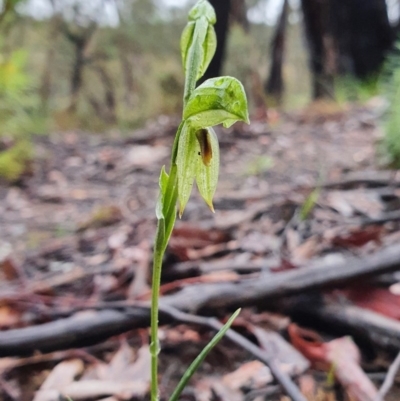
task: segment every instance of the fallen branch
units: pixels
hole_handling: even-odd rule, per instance
[[[328,265],[323,261],[310,267],[306,267],[275,274],[262,274],[259,278],[243,280],[236,283],[197,284],[186,287],[174,294],[162,298],[163,303],[179,309],[193,312],[205,308],[212,308],[242,306],[256,303],[260,301],[265,303],[267,299],[272,299],[330,286],[335,286],[355,280],[381,274],[400,270],[400,246],[397,245],[363,258],[349,258],[341,263]]]
[[[86,345],[98,340],[109,337],[111,333],[128,331],[133,323],[137,325],[140,321],[143,326],[147,326],[149,318],[150,305],[142,304],[130,308],[125,306],[125,311],[108,310],[85,312],[78,313],[68,318],[63,319],[40,326],[20,330],[30,331],[31,338],[27,339],[22,345],[20,342],[21,338],[15,338],[12,334],[19,330],[11,330],[1,334],[8,334],[8,351],[2,348],[4,343],[0,345],[0,352],[1,356],[18,354],[36,349],[47,351],[62,343],[70,347]],[[226,337],[250,353],[256,359],[268,366],[272,374],[281,385],[287,394],[294,401],[307,401],[288,374],[281,370],[276,361],[270,354],[254,344],[238,333],[231,329],[226,332]],[[223,325],[216,319],[191,315],[170,307],[163,306],[160,310],[160,318],[163,323],[174,321],[205,326],[217,331],[221,329]],[[43,331],[34,330],[47,325],[47,335],[43,336]],[[84,332],[86,337],[82,338]],[[80,343],[76,344],[77,339]]]
[[[400,322],[394,319],[386,317],[378,313],[355,306],[342,303],[324,303],[321,297],[319,300],[311,296],[298,296],[291,299],[278,302],[277,306],[290,316],[295,321],[320,330],[327,331],[336,335],[351,335],[357,342],[361,346],[370,351],[377,347],[391,352],[400,350]]]
[[[328,182],[322,185],[322,187],[327,188],[337,188],[335,187],[350,188],[358,185],[362,185],[372,187],[391,186],[396,187],[400,185],[400,181],[396,170],[378,171],[355,171],[345,174],[341,180]]]
[[[190,285],[172,295],[161,297],[161,306],[170,307],[180,310],[196,312],[202,309],[230,308],[236,306],[242,306],[262,302],[264,306],[268,306],[267,300],[275,299],[312,290],[346,283],[353,280],[395,271],[400,269],[400,246],[394,246],[365,258],[350,258],[343,263],[332,265],[321,264],[280,273],[262,275],[256,279],[246,279],[233,283],[211,283]],[[75,347],[86,346],[135,328],[147,327],[149,321],[148,310],[136,303],[132,305],[103,304],[101,311],[88,311],[40,325],[0,332],[0,356],[20,355],[29,354],[35,351],[48,352]],[[384,327],[384,332],[393,327],[392,337],[397,341],[396,345],[400,350],[400,323],[374,314],[392,322]],[[166,315],[161,315],[162,322],[167,323]],[[361,313],[356,313],[354,319],[360,318]],[[357,308],[365,313],[373,313]],[[379,343],[380,337],[374,340]],[[372,326],[378,323],[371,322]]]

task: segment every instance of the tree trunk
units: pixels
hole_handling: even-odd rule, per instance
[[[306,33],[310,51],[310,62],[313,75],[314,98],[333,96],[333,77],[338,74],[349,74],[361,79],[366,79],[374,76],[378,73],[387,52],[392,47],[394,40],[394,34],[389,22],[386,0],[302,0],[302,6]]]
[[[310,55],[310,63],[313,76],[313,95],[314,99],[330,97],[333,97],[333,78],[337,71],[337,52],[335,38],[332,31],[331,14],[331,5],[330,0],[302,0],[302,6],[306,35],[309,47]]]
[[[215,28],[217,39],[217,47],[215,55],[210,64],[202,80],[203,81],[209,78],[217,77],[221,75],[223,61],[225,53],[227,36],[228,32],[230,11],[231,13],[232,0],[210,0],[210,2],[214,8],[216,13],[217,21]]]
[[[60,19],[57,15],[52,18],[51,24],[48,41],[49,43],[47,51],[45,65],[43,70],[39,92],[41,100],[42,109],[47,110],[49,99],[51,94],[52,78],[52,71],[55,57],[56,53],[56,41],[58,34],[60,30]]]
[[[238,23],[243,29],[246,33],[249,32],[250,27],[249,22],[247,16],[247,9],[246,5],[245,0],[231,0],[232,2],[230,14],[231,22],[234,23]]]
[[[70,85],[70,104],[68,108],[69,112],[75,112],[76,110],[79,95],[82,85],[83,70],[87,59],[86,52],[89,43],[97,27],[95,23],[77,33],[78,32],[72,32],[65,22],[63,26],[63,31],[66,37],[74,47],[74,62],[72,70]]]
[[[281,104],[284,89],[284,85],[282,71],[285,47],[285,36],[287,23],[287,19],[289,7],[288,0],[284,0],[284,2],[279,20],[276,27],[273,39],[271,43],[271,65],[268,79],[265,85],[265,90],[268,96],[272,98],[277,105]]]
[[[133,69],[132,67],[134,64],[130,59],[128,52],[125,46],[120,46],[118,52],[119,56],[122,75],[124,85],[124,98],[125,104],[128,109],[132,108],[134,105],[135,93],[137,89],[132,71]]]
[[[115,124],[117,120],[116,111],[116,99],[113,82],[109,74],[103,66],[97,65],[95,69],[104,85],[104,101],[105,105],[104,114],[105,121],[111,124]]]
[[[82,84],[82,80],[84,61],[84,48],[80,42],[74,42],[75,47],[74,51],[75,55],[73,68],[71,78],[70,100],[69,111],[74,112],[76,111],[79,94]]]
[[[386,53],[392,46],[394,39],[393,31],[390,25],[385,0],[336,0],[336,7],[332,7],[334,20],[334,28],[339,46],[339,51],[340,55],[339,62],[341,72],[352,74],[359,78],[363,79],[372,76],[378,72],[384,60]]]

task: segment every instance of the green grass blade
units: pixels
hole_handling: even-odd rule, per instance
[[[192,363],[186,371],[168,401],[177,401],[180,395],[193,375],[200,365],[204,360],[208,354],[223,337],[232,324],[235,319],[240,313],[241,309],[238,309],[231,317],[227,322],[217,333],[210,342],[206,345],[202,351]]]

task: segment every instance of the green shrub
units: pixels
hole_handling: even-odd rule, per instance
[[[389,102],[389,106],[384,119],[384,138],[381,144],[381,151],[385,158],[385,162],[387,162],[396,168],[400,168],[400,52],[400,43],[398,43],[395,50],[388,59],[383,73],[382,84],[383,92]]]
[[[40,103],[34,83],[27,70],[27,53],[23,50],[17,50],[6,56],[0,53],[0,136],[22,137],[39,132],[44,127],[43,120],[40,115]]]
[[[31,145],[29,141],[23,140],[19,140],[15,145],[8,149],[0,153],[0,177],[4,179],[9,182],[14,182],[19,180],[22,176],[28,169],[32,159]]]
[[[342,77],[338,77],[335,81],[335,89],[334,87],[336,101],[341,104],[346,103],[353,102],[364,103],[373,97],[379,95],[379,77],[377,76],[371,77],[365,80],[360,80],[354,77],[350,76],[344,76]]]
[[[17,182],[28,169],[32,159],[32,146],[30,142],[32,134],[45,132],[46,128],[44,117],[40,114],[40,100],[34,82],[31,78],[27,66],[27,53],[23,50],[16,50],[6,55],[2,48],[0,40],[0,137],[11,139],[14,145],[0,152],[0,177],[9,182]]]

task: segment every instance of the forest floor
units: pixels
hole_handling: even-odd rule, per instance
[[[195,192],[175,230],[165,260],[162,294],[166,306],[199,315],[213,315],[224,321],[237,306],[245,306],[233,329],[252,341],[278,365],[277,369],[292,378],[309,401],[347,400],[374,401],[390,364],[400,349],[400,275],[400,249],[400,177],[379,165],[376,146],[382,134],[379,125],[380,103],[372,100],[369,105],[344,108],[314,106],[300,113],[274,117],[274,123],[254,120],[250,126],[237,124],[228,130],[217,130],[221,149],[220,180],[215,198],[213,215]],[[115,400],[146,399],[149,387],[149,363],[147,318],[140,314],[141,302],[148,300],[151,271],[151,249],[156,223],[154,212],[160,167],[168,162],[177,120],[163,116],[128,137],[71,132],[35,138],[36,159],[22,181],[15,185],[0,184],[0,384],[3,400],[58,401],[63,394],[75,400]],[[207,359],[185,392],[184,400],[286,400],[285,392],[268,368],[240,346],[225,338]],[[161,394],[167,395],[188,364],[212,336],[212,330],[183,322],[170,315],[161,330]],[[394,378],[387,401],[400,399]]]

